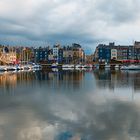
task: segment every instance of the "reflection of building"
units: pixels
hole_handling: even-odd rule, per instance
[[[117,88],[124,88],[128,87],[133,89],[135,91],[140,91],[140,81],[139,76],[140,78],[140,73],[135,71],[110,71],[100,70],[98,71],[94,71],[94,73],[93,73],[95,77],[97,84],[97,86],[104,89],[104,88],[108,88],[112,89]]]
[[[4,75],[0,75],[0,86],[3,87],[7,88],[8,87],[15,87],[17,83],[17,76],[14,74],[2,74]]]

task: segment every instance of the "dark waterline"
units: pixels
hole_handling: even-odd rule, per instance
[[[34,72],[30,71],[24,72],[6,72],[0,74],[0,140],[114,140],[140,140],[140,71],[122,71],[96,70],[88,71],[38,71]]]

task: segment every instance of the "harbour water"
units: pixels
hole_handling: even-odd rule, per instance
[[[56,70],[52,71],[32,71],[4,72],[0,73],[0,140],[139,140],[140,138],[140,71],[128,71],[112,70],[114,71],[106,70],[85,70],[61,71]]]

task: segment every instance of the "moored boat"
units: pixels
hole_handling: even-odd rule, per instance
[[[80,64],[78,64],[74,67],[77,68],[82,68],[82,65]]]
[[[62,68],[68,68],[70,66],[68,64],[64,64],[63,63]]]
[[[29,70],[30,68],[31,67],[27,64],[28,65],[23,65],[21,66],[22,70]]]
[[[115,70],[118,70],[120,67],[117,63],[115,66]]]
[[[62,67],[63,70],[74,70],[74,65],[72,64],[63,64]]]
[[[129,65],[127,66],[123,66],[119,69],[124,70],[140,70],[140,65]]]
[[[6,66],[0,66],[0,71],[6,71],[7,70]]]
[[[69,68],[73,68],[76,67],[72,64],[69,64],[68,67]]]
[[[51,66],[51,68],[58,68],[58,63],[53,63]]]
[[[41,65],[33,63],[33,66],[32,64],[31,69],[41,69],[43,67]]]
[[[105,68],[110,68],[110,66],[111,65],[107,64],[106,63]]]
[[[74,68],[74,65],[72,64],[64,64],[63,63],[62,68]]]
[[[94,67],[90,64],[86,64],[81,66],[83,67],[81,68],[90,68]]]
[[[17,68],[14,66],[6,66],[6,70],[9,71],[13,71]]]

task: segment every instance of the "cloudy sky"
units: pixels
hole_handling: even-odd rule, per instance
[[[68,0],[6,0],[0,0],[0,44],[29,45],[49,45],[57,43],[66,44],[70,44],[74,42],[79,43],[88,50],[94,50],[97,44],[102,43],[107,43],[114,40],[117,44],[132,44],[134,40],[140,40],[139,35],[140,37],[140,16],[139,12],[140,6],[140,0]]]

